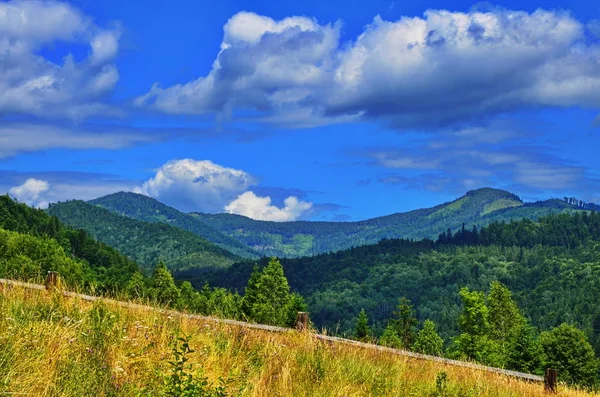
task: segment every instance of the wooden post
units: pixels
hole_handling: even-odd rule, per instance
[[[296,324],[296,330],[299,331],[303,331],[308,329],[309,317],[307,312],[299,312],[297,313]]]
[[[545,372],[545,390],[546,392],[555,393],[557,392],[557,386],[558,374],[556,369],[547,368]]]
[[[46,276],[45,284],[46,290],[51,290],[57,287],[58,279],[58,273],[53,271],[48,271],[47,278]]]

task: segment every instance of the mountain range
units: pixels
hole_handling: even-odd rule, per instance
[[[346,249],[350,247],[376,243],[385,238],[407,238],[411,239],[436,238],[439,234],[448,230],[457,231],[464,223],[469,229],[473,226],[481,227],[496,221],[527,218],[534,219],[554,213],[576,211],[585,206],[577,200],[563,200],[553,199],[532,203],[523,202],[518,196],[506,191],[488,188],[470,191],[455,200],[434,207],[399,213],[356,222],[319,222],[304,221],[282,222],[260,221],[234,214],[183,213],[156,200],[139,194],[120,192],[90,201],[89,204],[144,222],[170,225],[197,235],[239,257],[253,259],[263,256],[298,257]],[[102,241],[111,244],[93,231],[97,226],[92,215],[88,214],[86,220],[65,215],[60,209],[67,203],[54,204],[50,212],[66,223],[90,231]]]

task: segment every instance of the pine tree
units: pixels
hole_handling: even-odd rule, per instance
[[[411,301],[404,297],[398,300],[397,310],[394,313],[394,317],[390,322],[395,329],[402,343],[402,347],[406,349],[410,349],[414,343],[415,335],[415,329],[419,321],[416,319]]]
[[[442,354],[443,346],[443,340],[436,331],[436,326],[434,322],[430,320],[426,320],[422,329],[418,332],[413,348],[416,351],[425,354],[440,356]]]
[[[358,315],[355,327],[354,334],[355,339],[365,342],[369,341],[371,334],[371,330],[368,324],[368,318],[364,309],[362,309]]]
[[[242,312],[244,316],[248,319],[252,319],[253,315],[253,308],[254,304],[258,302],[258,287],[261,276],[261,271],[256,264],[252,272],[250,277],[247,283],[242,301]]]
[[[242,311],[247,318],[260,323],[285,326],[286,325],[290,326],[294,324],[297,311],[305,311],[307,308],[302,297],[297,294],[291,294],[288,282],[284,274],[282,266],[277,258],[273,257],[262,271],[255,267],[248,282],[242,302]]]
[[[173,305],[177,303],[179,299],[180,292],[174,282],[174,279],[164,263],[160,262],[155,268],[151,280],[151,285],[150,294],[153,299],[160,304],[165,305]]]

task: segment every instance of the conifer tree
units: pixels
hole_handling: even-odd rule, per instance
[[[408,298],[402,297],[398,302],[397,309],[394,313],[395,318],[391,322],[395,329],[402,343],[402,347],[406,349],[410,349],[414,343],[415,335],[415,329],[418,323],[418,321],[414,314],[413,306]]]
[[[423,328],[417,333],[415,342],[413,346],[413,350],[420,353],[439,356],[442,354],[443,346],[443,339],[437,334],[435,323],[429,319],[424,322]]]
[[[369,340],[371,335],[371,330],[368,324],[368,318],[364,309],[361,309],[357,319],[354,332],[354,336],[357,340],[365,342]]]
[[[180,292],[174,282],[174,280],[171,274],[163,262],[161,262],[155,267],[151,281],[150,296],[158,303],[164,305],[174,305],[179,301]]]

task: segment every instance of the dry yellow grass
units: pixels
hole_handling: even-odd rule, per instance
[[[211,382],[218,383],[219,378],[228,379],[227,391],[232,395],[253,396],[538,396],[545,395],[543,385],[524,382],[483,371],[440,364],[352,346],[331,344],[294,331],[282,334],[174,316],[156,311],[122,308],[105,302],[94,303],[45,292],[14,287],[0,291],[0,395],[63,396],[115,396],[162,395],[164,374],[168,374],[173,336],[182,333],[191,335],[190,344],[196,351],[190,355],[190,362],[202,369]],[[585,392],[561,387],[558,396],[590,396]],[[445,392],[436,386],[436,378],[443,370],[447,375],[447,388]]]

